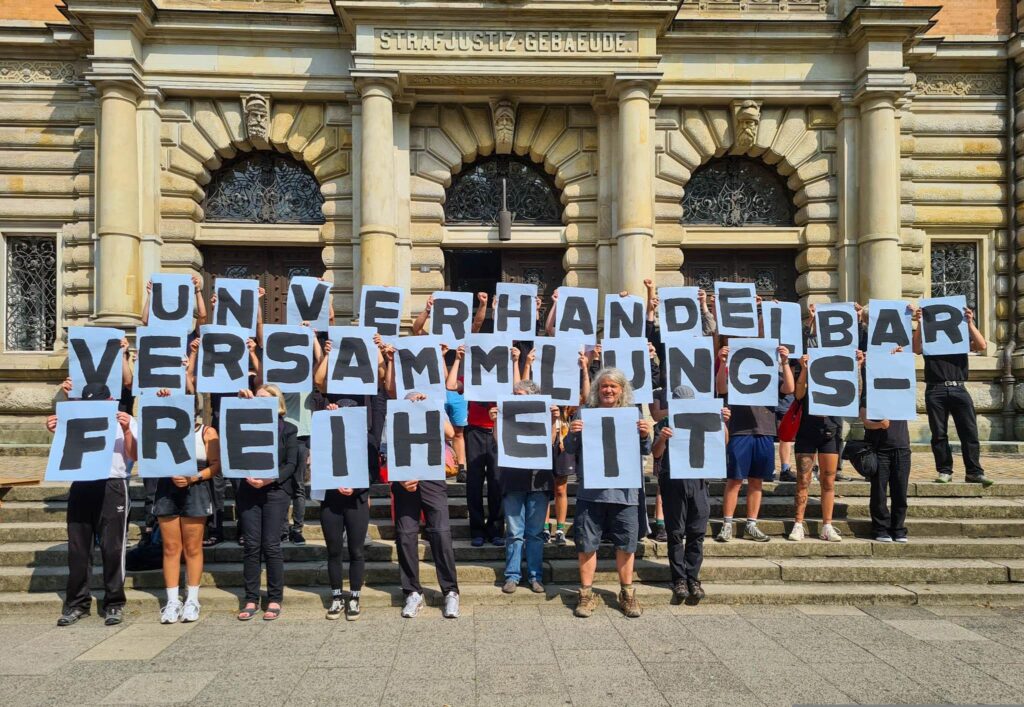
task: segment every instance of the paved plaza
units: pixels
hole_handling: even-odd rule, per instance
[[[313,614],[287,613],[276,622],[240,623],[229,614],[211,612],[195,624],[159,626],[156,614],[132,618],[120,627],[106,628],[94,615],[69,628],[59,630],[50,618],[0,619],[0,676],[6,705],[162,704],[166,703],[272,705],[294,704],[411,705],[721,705],[821,703],[1016,703],[1024,701],[1024,613],[1021,609],[812,606],[803,607],[649,606],[642,618],[630,621],[606,606],[589,620],[576,619],[560,604],[540,607],[468,607],[460,620],[443,620],[436,609],[427,609],[415,620],[402,620],[397,610],[368,610],[358,622],[329,622]]]

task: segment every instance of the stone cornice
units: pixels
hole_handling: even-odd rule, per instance
[[[934,16],[941,10],[941,6],[908,6],[904,7],[892,6],[860,6],[854,8],[842,22],[843,29],[856,49],[869,41],[900,41],[906,43],[914,40],[917,35],[922,34],[935,24]]]
[[[93,30],[100,28],[107,29],[128,29],[140,40],[144,39],[152,26],[156,8],[151,0],[68,0],[65,14]]]

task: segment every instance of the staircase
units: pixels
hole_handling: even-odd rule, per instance
[[[766,484],[759,526],[773,538],[765,545],[743,539],[743,523],[737,523],[738,539],[724,545],[712,541],[710,533],[719,529],[721,482],[712,483],[712,519],[702,573],[709,603],[751,604],[834,603],[865,604],[965,604],[1024,605],[1024,482],[1002,482],[985,491],[977,485],[911,482],[908,527],[911,543],[904,545],[870,541],[867,482],[839,482],[834,525],[845,536],[842,543],[826,543],[812,538],[796,544],[783,539],[792,522],[794,484]],[[24,611],[57,613],[66,577],[66,484],[0,488],[0,616]],[[463,605],[561,602],[571,607],[578,580],[574,545],[545,547],[545,595],[533,595],[525,586],[512,595],[501,594],[505,548],[470,546],[464,484],[449,484],[450,509]],[[308,503],[305,547],[284,543],[286,608],[320,610],[329,594],[324,545],[316,502]],[[368,534],[366,583],[361,596],[366,607],[400,604],[399,570],[386,486],[377,485],[371,491],[371,523]],[[227,523],[228,541],[207,551],[202,593],[205,610],[236,610],[242,583],[242,548],[235,543],[236,525]],[[667,603],[669,572],[666,544],[645,539],[638,549],[635,573],[645,604]],[[156,613],[164,591],[160,570],[128,574],[128,610]],[[595,585],[598,589],[617,590],[613,547],[602,546]],[[432,603],[440,600],[428,545],[420,542],[421,578]],[[138,539],[143,515],[143,489],[136,479],[131,486],[132,501],[130,539]],[[816,537],[820,512],[814,484],[808,510],[809,537]],[[653,518],[654,483],[647,483],[649,511]],[[575,485],[570,483],[570,521],[573,514]],[[98,555],[93,583],[101,586]],[[742,497],[735,517],[743,519],[745,510]],[[228,499],[226,515],[233,518],[233,502]]]

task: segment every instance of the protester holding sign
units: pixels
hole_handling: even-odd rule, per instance
[[[975,407],[966,385],[969,373],[969,351],[976,352],[986,351],[987,341],[976,325],[974,311],[968,307],[962,310],[962,318],[966,323],[967,341],[962,340],[961,324],[951,321],[949,340],[960,336],[963,351],[959,353],[928,354],[921,336],[927,324],[924,318],[925,306],[914,310],[913,321],[918,324],[913,333],[913,352],[924,355],[925,402],[931,434],[931,445],[937,472],[936,483],[948,483],[952,481],[953,458],[948,436],[949,417],[952,416],[961,447],[967,482],[991,486],[994,482],[986,477],[980,463],[980,446]],[[937,323],[936,328],[946,328]]]
[[[728,542],[734,538],[733,516],[738,502],[739,491],[745,479],[748,483],[746,502],[746,520],[744,536],[756,542],[768,542],[771,538],[758,528],[757,522],[762,496],[763,481],[773,479],[775,459],[774,440],[777,433],[774,405],[740,405],[729,402],[731,413],[728,428],[729,440],[727,448],[727,479],[723,499],[723,525],[715,540],[719,542]],[[779,383],[775,398],[792,393],[795,389],[792,368],[788,365],[789,349],[781,345],[776,348]],[[723,345],[719,350],[719,367],[716,384],[719,394],[727,395],[730,388],[730,376],[726,363],[729,359],[729,346]],[[762,377],[768,374],[757,374]]]
[[[295,479],[298,449],[297,431],[294,425],[284,419],[286,408],[283,395],[274,385],[262,385],[257,390],[254,396],[278,398],[278,419],[276,439],[278,460],[278,475],[276,479],[246,478],[238,485],[236,501],[240,516],[241,530],[244,534],[243,572],[245,587],[245,603],[237,618],[244,621],[252,619],[258,611],[260,592],[261,559],[266,559],[268,605],[263,615],[264,620],[276,620],[281,613],[284,583],[284,569],[280,530],[289,505]],[[240,390],[239,398],[254,398],[252,391]]]
[[[193,476],[176,476],[158,478],[153,511],[159,520],[163,552],[163,571],[168,601],[161,612],[161,624],[198,621],[201,606],[198,597],[203,568],[203,542],[206,520],[213,512],[211,480],[220,473],[219,437],[216,430],[203,424],[200,417],[195,423],[193,439],[188,442],[194,445],[197,473]],[[187,595],[183,606],[179,593],[180,566],[183,554],[186,567]],[[164,389],[156,393],[160,397],[169,397],[172,391]]]
[[[185,290],[180,294],[186,295],[183,305],[181,296],[175,298],[174,293],[163,291],[172,289],[167,286],[172,276],[166,273],[160,273],[148,281],[146,287],[146,294],[141,315],[142,326],[149,326],[150,322],[154,284],[156,278],[158,294],[162,295],[156,306],[158,310],[154,319],[162,325],[169,321],[179,320],[183,322],[183,328],[192,335],[200,325],[207,323],[207,311],[202,294],[202,282],[198,275],[193,274],[190,279],[195,299],[195,324],[192,323],[193,312],[187,297],[189,291]],[[173,308],[167,307],[165,301],[168,296],[177,305]]]
[[[552,496],[554,479],[551,467],[549,463],[546,468],[528,469],[497,466],[496,481],[501,491],[506,531],[505,540],[506,562],[502,592],[509,594],[514,593],[522,578],[521,569],[525,546],[525,556],[527,568],[527,581],[532,593],[543,593],[543,534],[546,509]],[[540,395],[540,387],[532,381],[526,380],[515,384],[513,391],[514,396]],[[488,412],[493,424],[493,435],[496,441],[500,441],[503,429],[499,419],[499,407],[494,407]],[[558,417],[558,406],[550,406],[548,411],[553,419]],[[551,434],[545,435],[548,447],[552,445],[554,426]],[[534,420],[525,424],[530,427],[544,427]]]
[[[583,461],[583,420],[579,416],[571,422],[569,435],[565,441],[565,449],[577,457],[576,469],[580,484],[577,499],[574,527],[581,583],[575,615],[582,618],[591,617],[598,604],[592,585],[597,565],[597,552],[603,537],[608,536],[616,548],[616,563],[620,584],[618,599],[619,608],[628,617],[637,619],[643,612],[632,585],[634,560],[639,531],[639,484],[634,488],[590,488],[587,484]],[[616,369],[603,369],[595,376],[586,408],[630,408],[634,406],[632,390],[624,374]],[[640,417],[635,425],[640,439],[640,457],[650,454],[652,441],[650,422]],[[605,469],[594,469],[591,473],[597,476],[604,475]],[[642,468],[642,457],[636,460],[637,470]],[[616,463],[606,459],[606,464]]]
[[[128,413],[118,411],[116,416],[114,451],[108,478],[90,481],[73,481],[70,486],[66,513],[68,542],[68,574],[64,605],[57,626],[69,626],[90,613],[92,599],[89,589],[92,572],[92,558],[95,539],[99,539],[103,570],[105,624],[110,626],[122,623],[125,600],[124,583],[125,578],[124,567],[130,501],[128,491],[128,467],[137,459],[136,442],[137,430],[135,421]],[[107,386],[92,382],[83,388],[80,400],[86,401],[105,401],[113,399]],[[57,432],[58,422],[57,414],[47,417],[46,426],[51,433]]]
[[[674,431],[667,418],[652,447],[652,455],[656,461],[660,460],[658,479],[660,494],[664,505],[673,603],[696,605],[706,596],[699,579],[699,574],[703,560],[703,545],[710,513],[710,501],[708,481],[702,478],[671,479],[671,460],[669,440],[673,437]],[[673,391],[673,398],[679,400],[696,398],[693,389],[688,386],[681,385]],[[729,408],[721,407],[722,422],[728,423],[731,415]],[[728,440],[727,429],[724,437]]]
[[[416,617],[424,602],[423,589],[419,579],[419,560],[418,551],[421,514],[426,520],[426,532],[440,587],[444,595],[443,617],[456,619],[459,615],[459,591],[450,524],[446,481],[440,480],[410,480],[390,483],[393,497],[398,556],[402,586],[405,598],[402,616],[407,619]],[[455,434],[447,417],[443,420],[444,438],[449,441]],[[411,392],[406,395],[407,400],[422,402],[427,399],[423,393]],[[390,455],[398,444],[409,444],[408,440],[389,439]]]
[[[822,521],[819,538],[828,542],[840,542],[842,537],[832,524],[836,477],[840,454],[842,420],[838,417],[811,414],[808,379],[810,357],[807,353],[800,358],[801,366],[795,389],[795,399],[799,402],[802,411],[795,441],[795,449],[797,464],[797,486],[795,492],[795,510],[794,525],[787,539],[800,542],[805,536],[804,518],[813,468],[817,459]],[[855,355],[858,367],[863,365],[864,353],[858,350]]]

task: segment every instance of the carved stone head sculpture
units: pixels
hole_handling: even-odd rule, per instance
[[[733,115],[733,124],[735,138],[734,143],[734,152],[744,152],[750,149],[756,141],[761,111],[761,102],[750,99],[739,101],[732,103]]]
[[[246,131],[249,138],[263,141],[267,140],[269,134],[270,108],[268,98],[260,94],[250,94],[243,97],[242,101],[245,118]]]
[[[495,153],[500,154],[511,154],[514,136],[516,111],[513,103],[507,99],[502,99],[492,106],[495,141]]]

